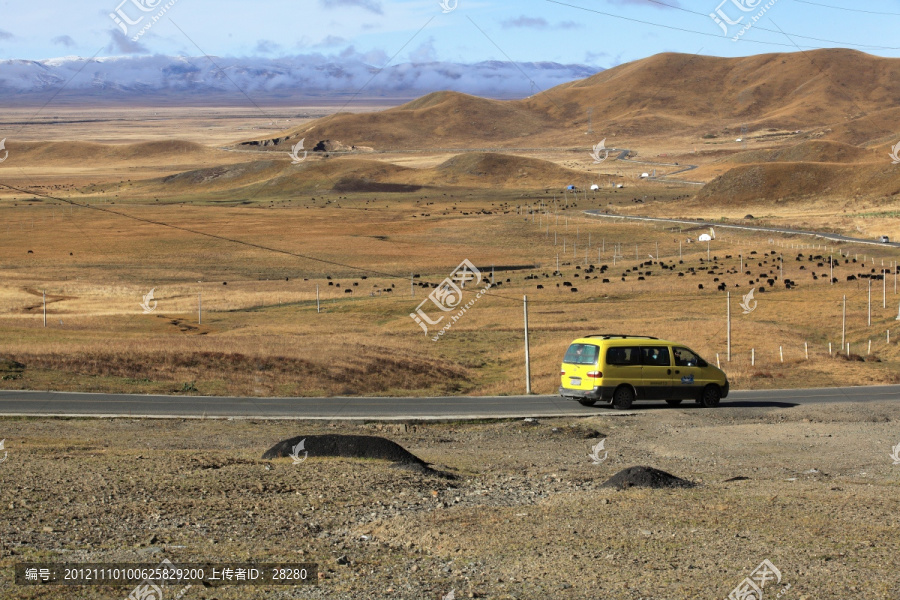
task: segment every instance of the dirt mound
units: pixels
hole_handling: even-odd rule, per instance
[[[692,487],[693,483],[652,467],[640,466],[627,468],[617,473],[599,487],[612,487],[621,490],[633,487],[645,487],[657,489],[665,488]]]
[[[389,460],[395,466],[430,473],[434,472],[427,463],[415,456],[393,441],[377,436],[327,434],[299,436],[276,443],[262,455],[262,459],[269,459],[287,457],[292,455],[318,457],[323,456]]]

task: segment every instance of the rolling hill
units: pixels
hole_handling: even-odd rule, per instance
[[[309,160],[299,165],[293,165],[287,160],[258,160],[233,165],[197,169],[146,182],[149,188],[171,194],[192,193],[200,195],[252,189],[262,185],[268,194],[282,194],[296,192],[312,193],[326,189],[341,192],[394,192],[413,191],[425,187],[457,186],[461,187],[524,188],[562,187],[571,183],[583,184],[585,173],[561,167],[549,161],[495,153],[465,153],[451,158],[435,167],[416,169],[395,165],[382,161],[349,157]]]
[[[584,145],[588,109],[593,109],[592,126],[599,136],[616,134],[633,142],[680,138],[700,139],[704,135],[739,131],[743,124],[750,130],[776,129],[812,131],[831,128],[829,139],[859,145],[888,139],[896,133],[890,127],[895,99],[900,97],[900,59],[878,57],[847,49],[825,49],[806,52],[765,54],[738,58],[725,58],[668,53],[624,64],[578,81],[563,84],[525,99],[510,101],[489,100],[452,92],[433,93],[398,107],[364,115],[341,113],[281,133],[278,145],[299,140],[339,140],[346,145],[369,145],[377,150],[502,147],[543,147]],[[849,129],[847,125],[859,122],[860,127]]]

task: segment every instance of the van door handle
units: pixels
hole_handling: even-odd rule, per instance
[[[680,374],[680,370],[676,370],[675,372],[676,374]]]
[[[671,374],[672,372],[671,368],[670,370],[669,368],[667,371],[667,374]]]

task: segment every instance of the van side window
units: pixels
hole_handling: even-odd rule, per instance
[[[664,346],[641,347],[642,363],[643,365],[652,366],[671,366],[668,347]]]
[[[584,364],[589,365],[596,364],[599,352],[598,346],[587,344],[571,344],[565,355],[563,362],[567,364]]]
[[[699,362],[699,357],[691,351],[685,348],[675,347],[673,351],[675,359],[675,365],[687,367],[698,366]]]
[[[611,347],[607,349],[606,358],[606,364],[612,366],[639,365],[639,348],[635,347]]]

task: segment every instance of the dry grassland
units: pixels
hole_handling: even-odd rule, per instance
[[[830,251],[789,248],[809,239],[767,238],[720,229],[711,250],[716,275],[706,273],[706,244],[683,244],[680,264],[678,243],[703,231],[672,231],[663,226],[621,223],[585,217],[581,210],[623,200],[608,192],[556,214],[520,215],[515,208],[553,200],[524,194],[423,190],[415,195],[386,194],[277,198],[245,206],[115,204],[93,199],[94,208],[5,203],[0,234],[5,257],[0,288],[0,316],[4,331],[0,354],[27,365],[25,371],[5,374],[3,387],[146,392],[198,391],[203,394],[293,395],[392,394],[511,394],[523,392],[522,296],[529,295],[534,391],[555,393],[559,358],[571,338],[592,332],[627,332],[684,341],[713,362],[718,357],[737,388],[845,385],[896,382],[898,329],[888,345],[885,332],[895,324],[897,298],[890,275],[886,309],[881,306],[881,282],[874,282],[872,327],[866,326],[866,281],[847,282],[845,276],[889,267],[897,257],[889,248],[839,246],[860,261],[836,267],[837,285],[829,286],[827,269],[805,259],[811,254],[830,256]],[[495,272],[498,284],[436,343],[408,317],[432,290],[421,282],[439,283],[465,258],[489,274],[490,266],[536,266]],[[842,295],[848,296],[848,335],[854,360],[827,355],[828,342],[839,353]],[[732,362],[726,362],[725,293],[716,290],[717,277],[732,291]],[[799,285],[791,291],[765,281],[779,274],[776,257],[766,252],[785,253],[785,276]],[[738,305],[750,288],[756,288],[757,309],[745,316]],[[154,313],[144,315],[139,303],[152,287],[157,304]],[[48,292],[47,328],[43,327],[41,290]],[[740,253],[753,276],[740,275]],[[558,253],[563,277],[553,277]],[[196,321],[199,298],[203,305],[202,325]],[[751,347],[756,351],[756,366],[749,365]],[[322,312],[315,312],[318,285]],[[623,253],[612,262],[616,243]]]

